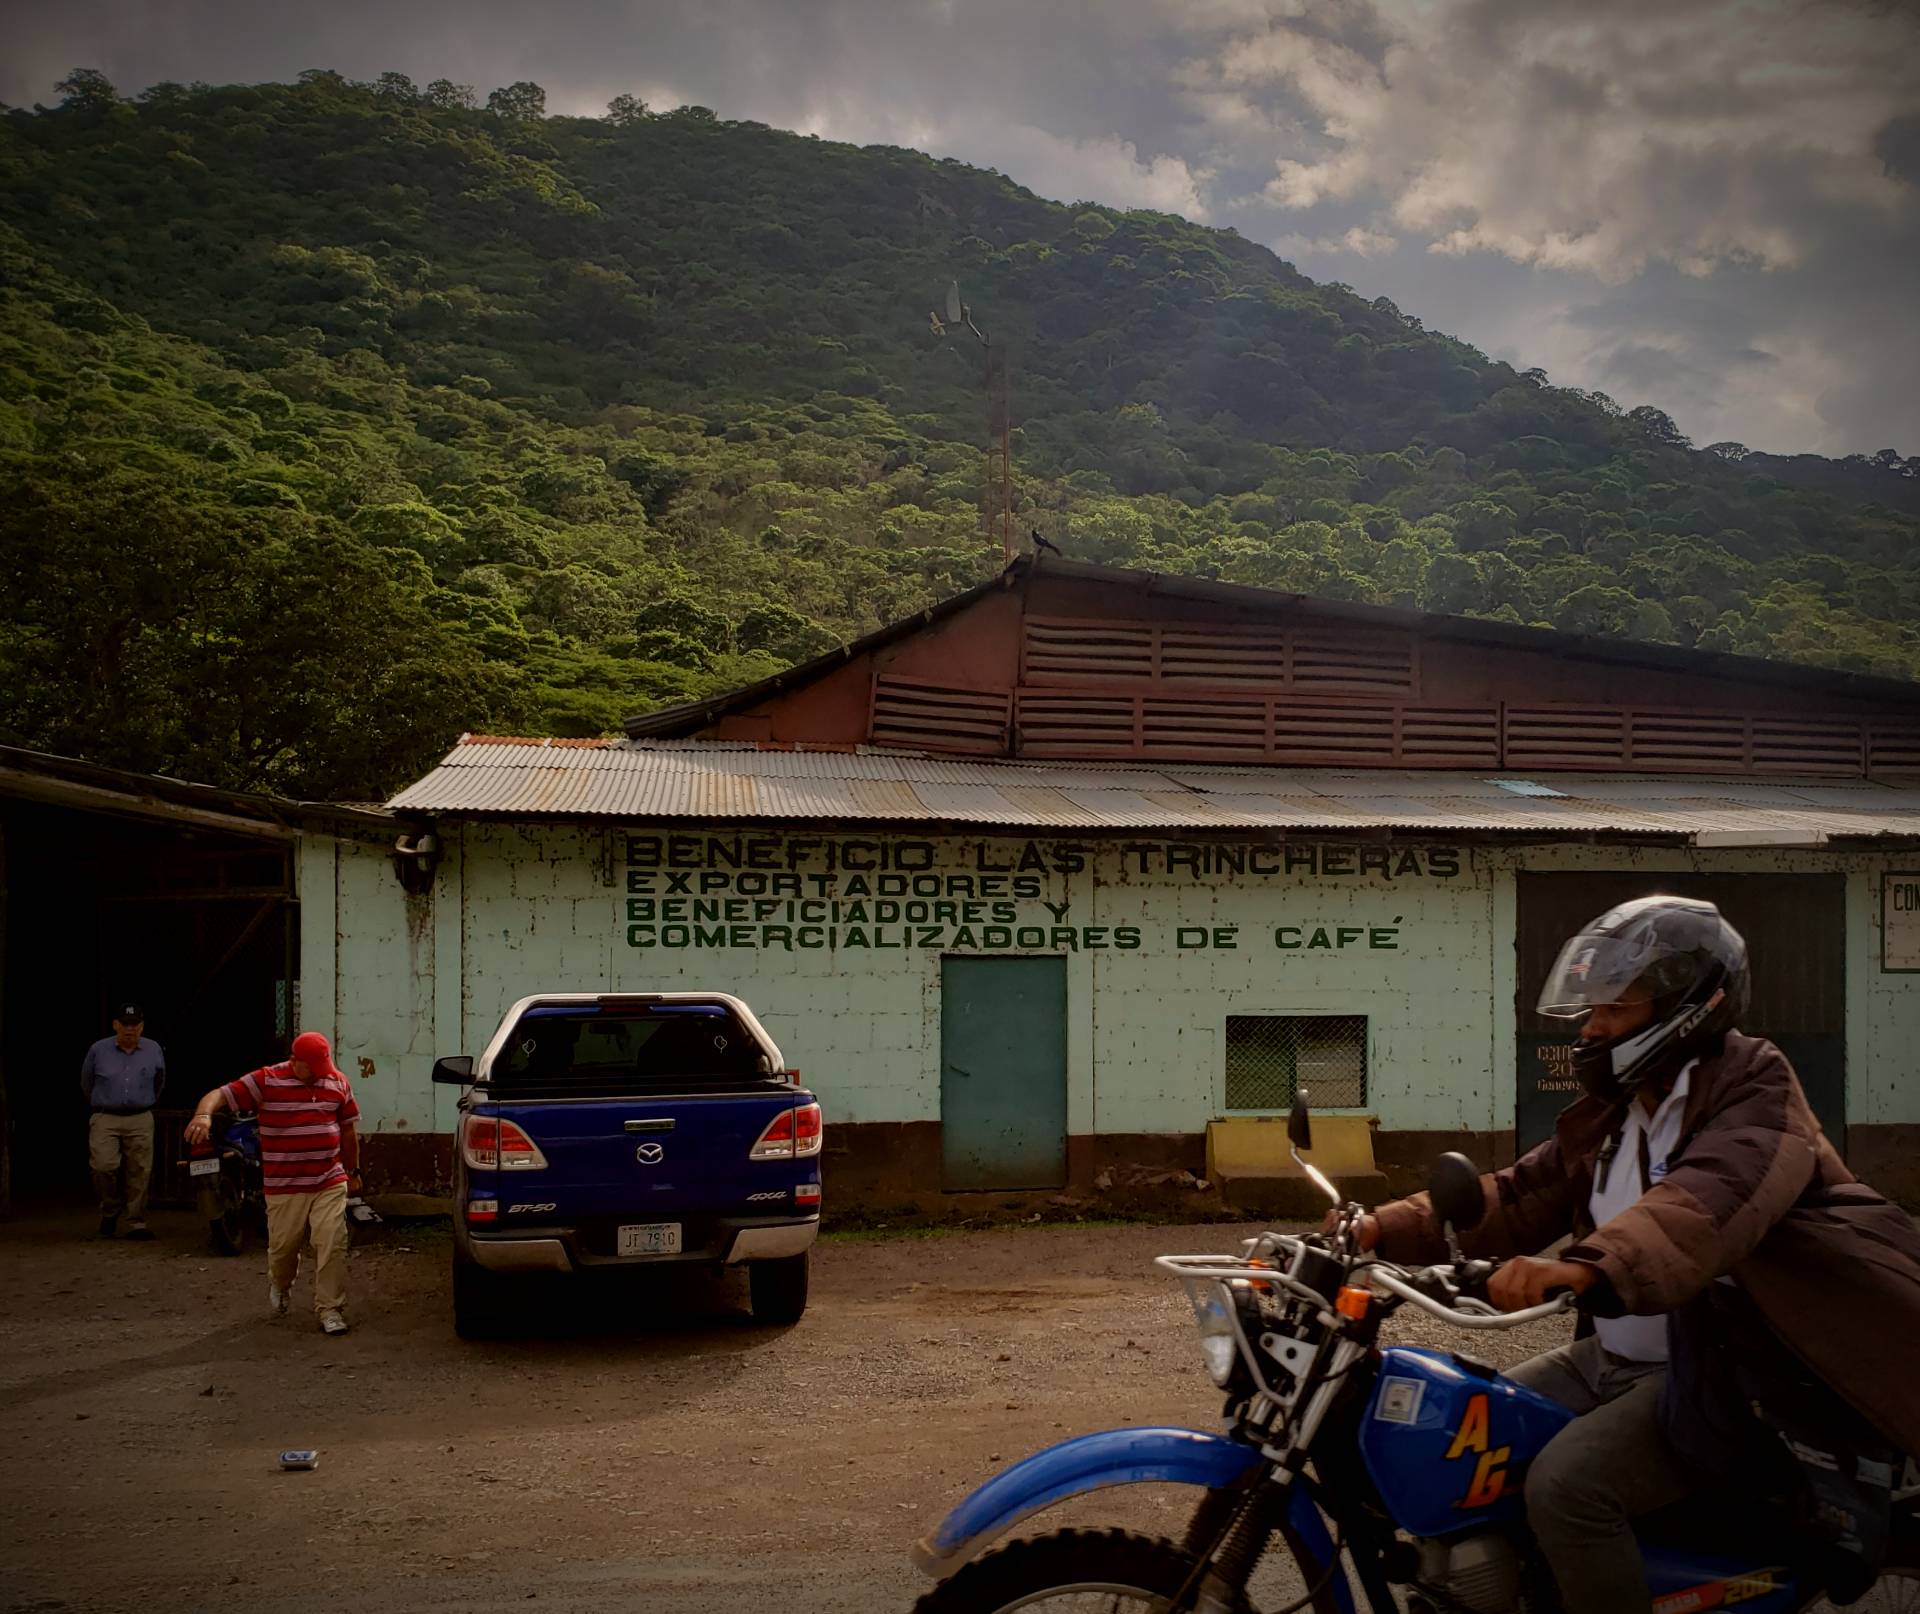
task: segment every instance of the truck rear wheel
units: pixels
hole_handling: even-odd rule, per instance
[[[803,1252],[795,1256],[751,1262],[748,1267],[752,1313],[756,1322],[771,1326],[789,1325],[798,1321],[805,1311],[808,1298],[810,1270],[810,1252]]]
[[[452,1273],[452,1296],[455,1331],[462,1339],[483,1339],[495,1337],[502,1331],[506,1317],[499,1279],[470,1261],[455,1256]]]

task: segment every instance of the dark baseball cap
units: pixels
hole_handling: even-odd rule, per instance
[[[125,1003],[113,1009],[112,1018],[117,1022],[124,1025],[143,1024],[146,1017],[144,1009],[139,1004]]]

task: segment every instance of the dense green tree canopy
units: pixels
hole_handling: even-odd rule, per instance
[[[1920,464],[1891,451],[1839,461],[1690,447],[1672,420],[1493,362],[1379,300],[1311,282],[1258,246],[1166,216],[1047,204],[997,175],[895,149],[855,149],[618,96],[604,119],[546,117],[539,85],[472,86],[308,72],[295,85],[157,87],[130,101],[85,69],[62,81],[60,105],[0,118],[0,670],[17,694],[0,713],[0,739],[293,792],[375,795],[408,777],[463,727],[603,733],[630,712],[763,675],[976,581],[999,562],[980,539],[983,415],[979,344],[935,333],[957,276],[983,328],[1012,348],[1020,522],[1086,559],[1902,674],[1920,673]]]

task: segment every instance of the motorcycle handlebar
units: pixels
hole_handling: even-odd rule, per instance
[[[1474,1261],[1407,1270],[1375,1257],[1353,1266],[1351,1281],[1369,1283],[1443,1321],[1478,1330],[1508,1328],[1560,1314],[1570,1308],[1574,1297],[1564,1289],[1540,1305],[1509,1313],[1498,1312],[1485,1297],[1484,1285],[1500,1264],[1492,1261]],[[1284,1263],[1251,1260],[1257,1250],[1264,1256],[1303,1245],[1324,1250],[1329,1243],[1324,1235],[1269,1234],[1245,1244],[1240,1259],[1214,1256],[1161,1256],[1155,1264],[1183,1279],[1246,1280],[1282,1288],[1315,1305],[1327,1305],[1327,1297],[1288,1276]]]
[[[1574,1298],[1569,1290],[1561,1290],[1540,1305],[1512,1312],[1496,1312],[1483,1297],[1467,1293],[1459,1283],[1452,1284],[1453,1291],[1482,1309],[1468,1311],[1431,1295],[1420,1280],[1443,1284],[1448,1281],[1446,1275],[1472,1266],[1488,1269],[1480,1281],[1491,1276],[1495,1263],[1478,1262],[1462,1264],[1462,1268],[1432,1267],[1402,1276],[1384,1263],[1374,1262],[1362,1269],[1370,1283],[1442,1320],[1473,1329],[1504,1329],[1558,1315],[1568,1310]]]

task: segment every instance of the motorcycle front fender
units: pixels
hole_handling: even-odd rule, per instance
[[[1263,1460],[1255,1449],[1218,1435],[1176,1427],[1150,1427],[1111,1430],[1072,1439],[1042,1451],[1003,1471],[971,1494],[912,1550],[915,1563],[933,1578],[945,1578],[1025,1518],[1073,1497],[1105,1487],[1143,1483],[1178,1483],[1213,1489],[1235,1483]],[[1324,1525],[1303,1492],[1295,1492],[1317,1531],[1324,1537]]]

